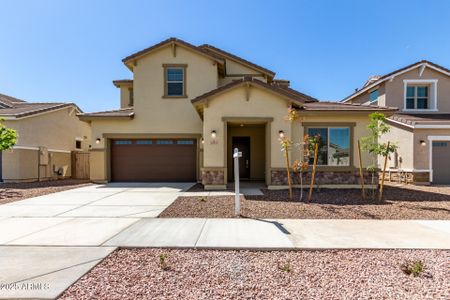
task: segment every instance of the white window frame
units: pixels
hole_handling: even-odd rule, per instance
[[[351,165],[351,155],[354,154],[350,152],[352,143],[351,138],[352,133],[351,132],[351,127],[349,126],[308,126],[307,130],[307,134],[309,134],[308,131],[310,129],[327,129],[327,164],[325,165],[321,165],[317,164],[317,166],[324,167],[350,167]],[[329,148],[330,150],[330,129],[348,129],[349,131],[349,160],[348,165],[331,165],[329,164],[330,160],[329,153],[330,153]]]
[[[450,141],[450,136],[428,136],[429,152],[429,175],[431,184],[433,181],[433,172],[432,163],[433,165],[432,159],[433,155],[432,154],[433,150],[433,146],[432,145],[433,141]]]
[[[436,79],[405,79],[404,81],[403,79],[404,85],[404,103],[403,110],[401,111],[408,112],[434,112],[438,111],[437,104],[437,86],[438,80]],[[427,109],[407,109],[406,103],[407,95],[407,89],[408,85],[430,85],[431,87],[429,90],[428,98],[429,100],[428,106],[430,107]]]

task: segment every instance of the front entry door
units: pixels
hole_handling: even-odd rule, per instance
[[[235,148],[238,148],[239,151],[242,152],[242,156],[239,160],[239,173],[240,179],[250,179],[250,137],[232,137],[232,149],[231,153],[233,154]],[[233,179],[234,177],[234,162],[233,164]],[[232,156],[231,159],[233,160]]]

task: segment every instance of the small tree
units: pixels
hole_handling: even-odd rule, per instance
[[[16,143],[17,141],[17,132],[13,129],[8,128],[2,123],[3,119],[0,118],[0,151],[11,149]]]
[[[289,193],[289,199],[292,200],[292,184],[290,168],[289,157],[289,151],[291,151],[292,146],[292,142],[289,138],[285,137],[280,137],[279,142],[280,140],[281,149],[284,153],[286,165],[287,177]]]
[[[303,139],[302,143],[298,145],[300,149],[300,154],[301,160],[295,160],[292,166],[293,172],[297,174],[298,181],[300,182],[300,202],[303,198],[303,175],[308,169],[310,164],[311,156],[315,150],[315,145],[320,141],[320,136],[318,135],[312,137],[306,134]]]
[[[372,156],[372,165],[368,166],[367,169],[371,174],[371,180],[372,186],[376,186],[375,181],[375,175],[378,169],[377,160],[379,156],[387,157],[391,153],[396,152],[397,146],[388,142],[389,143],[380,143],[380,139],[382,136],[390,131],[390,126],[386,124],[386,119],[384,114],[377,112],[375,112],[369,115],[370,121],[368,127],[370,133],[369,136],[363,137],[361,140],[362,149],[368,151]],[[372,197],[375,198],[376,188],[372,188]]]

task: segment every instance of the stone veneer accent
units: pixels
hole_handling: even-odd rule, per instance
[[[404,176],[407,178],[403,177],[401,180],[403,183],[429,183],[430,181],[430,176],[429,172],[404,172]],[[398,172],[391,172],[390,175],[388,171],[385,175],[385,180],[387,181],[398,182],[400,181]],[[381,173],[380,176],[381,178]]]
[[[202,172],[202,184],[205,185],[222,185],[226,184],[225,181],[225,170],[223,169],[202,169],[201,174]]]
[[[355,184],[360,185],[360,176],[358,170],[352,171],[316,171],[315,176],[315,184],[322,185],[336,184],[337,185],[341,184],[344,185]],[[282,170],[271,170],[271,185],[287,185],[287,175],[286,171]],[[364,171],[365,184],[371,184],[372,181],[370,172]],[[305,184],[309,184],[311,180],[311,172],[304,173],[303,182]],[[292,173],[293,177],[293,184],[299,184],[297,175]],[[375,182],[378,183],[378,177],[376,173]]]

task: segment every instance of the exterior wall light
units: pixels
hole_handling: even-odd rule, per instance
[[[280,138],[284,138],[285,136],[285,134],[283,130],[280,130],[279,132],[279,136]]]
[[[204,144],[204,138],[202,136],[201,140],[201,144]]]
[[[96,144],[100,144],[101,139],[99,138],[97,138],[95,142]]]
[[[425,140],[420,140],[420,142],[419,142],[421,146],[426,146],[426,144]]]
[[[211,138],[215,139],[217,136],[217,134],[215,130],[212,130],[211,133]]]

